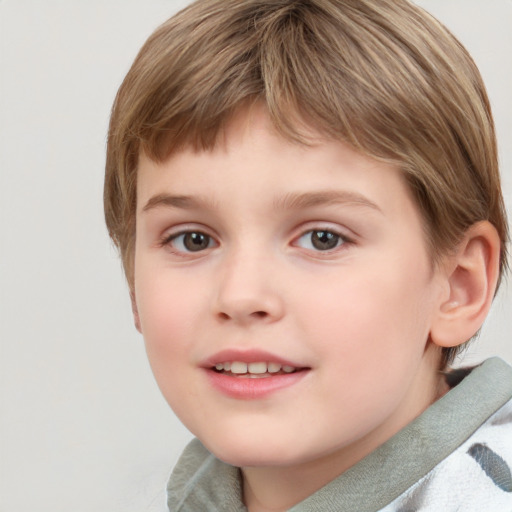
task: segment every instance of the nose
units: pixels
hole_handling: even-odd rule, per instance
[[[242,325],[249,325],[255,323],[270,323],[280,320],[284,314],[284,300],[279,288],[276,265],[270,258],[264,256],[250,255],[238,253],[224,262],[223,267],[218,276],[218,291],[216,296],[215,313],[219,320],[226,322],[230,321]]]

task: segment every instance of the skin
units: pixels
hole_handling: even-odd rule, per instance
[[[441,305],[450,299],[445,272],[433,267],[426,248],[420,215],[397,168],[365,157],[340,142],[327,141],[311,132],[313,145],[305,147],[282,139],[274,130],[263,107],[238,114],[227,127],[222,142],[212,151],[196,152],[186,148],[159,164],[141,155],[138,177],[134,296],[135,322],[144,336],[149,360],[161,391],[182,422],[220,459],[242,468],[245,502],[251,512],[284,510],[308,496],[367,455],[422,412],[445,391],[438,371],[440,350],[431,340],[430,332]],[[261,399],[247,400],[227,396],[212,386],[201,364],[221,349],[263,349],[309,369],[300,381]],[[321,251],[314,245],[311,232],[331,231],[337,246]],[[203,233],[208,243],[204,250],[188,251],[183,232]]]

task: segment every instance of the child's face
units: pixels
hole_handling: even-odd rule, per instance
[[[263,109],[235,119],[227,129],[225,144],[210,152],[182,151],[160,165],[142,156],[139,167],[135,282],[136,305],[149,359],[162,392],[180,419],[217,456],[237,466],[290,465],[331,458],[342,454],[355,462],[419,414],[436,397],[435,358],[427,341],[431,324],[445,287],[427,254],[420,216],[397,169],[360,155],[341,143],[322,141],[310,148],[285,141],[273,131]],[[249,365],[256,377],[216,370],[222,363],[232,363],[234,372],[244,372],[244,363],[275,363]],[[293,373],[286,373],[279,365],[293,366]]]

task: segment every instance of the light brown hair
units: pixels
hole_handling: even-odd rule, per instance
[[[501,191],[494,127],[489,103],[480,74],[468,53],[449,31],[426,12],[406,0],[199,0],[172,17],[152,34],[139,53],[120,88],[113,107],[109,131],[104,195],[106,220],[110,236],[120,250],[128,284],[133,287],[137,165],[140,151],[159,162],[186,144],[200,150],[214,147],[220,133],[234,113],[249,102],[264,101],[276,128],[283,136],[300,143],[307,143],[301,133],[301,120],[327,137],[348,143],[366,155],[399,165],[422,215],[428,245],[434,262],[447,251],[455,247],[471,224],[488,219],[496,228],[502,240],[500,276],[506,267],[507,224]],[[452,361],[457,349],[445,349],[444,362]]]

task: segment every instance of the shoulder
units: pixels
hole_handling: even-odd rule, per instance
[[[396,500],[381,511],[390,512],[406,510],[419,510],[426,512],[461,510],[468,512],[486,512],[506,510],[512,510],[512,400],[510,399],[489,417],[459,446]]]

